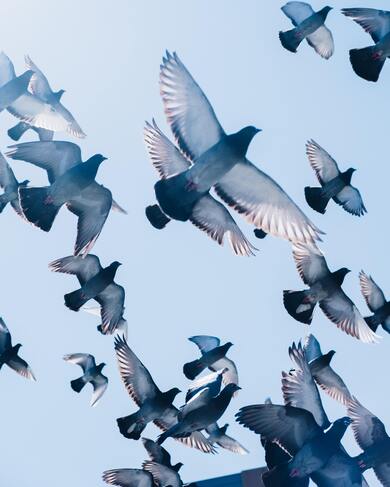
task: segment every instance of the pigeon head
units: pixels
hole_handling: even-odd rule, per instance
[[[229,424],[228,423],[226,424],[220,428],[221,435],[222,434],[226,434],[226,432],[228,428]]]
[[[329,365],[332,359],[336,352],[333,350],[330,351],[322,357],[327,364]]]
[[[175,398],[181,391],[181,390],[175,387],[176,388],[173,388],[164,393],[164,394],[169,401],[172,402]]]
[[[354,168],[349,168],[348,170],[341,174],[342,179],[345,183],[346,184],[350,184],[352,177],[353,173],[357,170]]]
[[[23,187],[27,186],[30,182],[30,180],[25,180],[21,182],[20,181],[19,186]]]
[[[233,396],[235,392],[241,390],[241,386],[240,388],[237,384],[231,383],[227,385],[226,385],[221,394],[223,393],[229,396]]]
[[[241,157],[245,156],[250,143],[255,135],[262,130],[260,130],[253,126],[247,126],[231,136],[231,140],[236,151]]]
[[[178,472],[181,468],[183,465],[184,464],[180,462],[176,464],[172,467],[174,471]]]
[[[57,101],[61,101],[60,100],[62,96],[65,92],[65,90],[64,89],[60,89],[60,90],[54,93],[53,93],[55,98],[56,98]]]
[[[325,20],[328,14],[333,8],[334,7],[326,6],[324,7],[317,13]]]
[[[13,347],[13,350],[16,354],[22,346],[23,345],[19,343],[17,344]]]
[[[352,422],[352,419],[348,417],[342,417],[334,422],[331,427],[327,432],[326,435],[331,437],[335,442],[339,442],[342,438],[346,431],[348,427]]]
[[[102,370],[106,365],[105,363],[100,363],[102,364],[99,364],[96,368],[98,372],[101,372]]]
[[[90,158],[88,162],[92,164],[95,164],[98,168],[102,162],[106,160],[107,160],[107,158],[100,154],[96,154]]]
[[[117,269],[123,264],[117,261],[115,261],[111,263],[110,266],[112,268],[116,270]]]
[[[342,268],[333,273],[333,277],[336,282],[340,287],[344,280],[346,275],[350,272],[351,272],[350,270],[344,267]]]
[[[233,343],[232,342],[228,342],[221,347],[225,352],[225,355],[229,349],[233,346]]]
[[[23,81],[24,86],[25,84],[25,89],[27,90],[31,79],[34,74],[35,73],[31,70],[28,70],[23,73],[23,74],[19,76],[19,80]]]

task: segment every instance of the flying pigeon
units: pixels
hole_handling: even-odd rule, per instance
[[[349,17],[361,26],[364,30],[370,34],[375,44],[366,48],[358,49],[351,49],[349,52],[351,65],[358,76],[368,81],[376,82],[378,79],[386,59],[390,54],[390,12],[371,8],[345,8],[341,10],[345,16]]]
[[[371,317],[364,318],[369,326],[375,333],[379,325],[382,325],[383,329],[389,333],[390,333],[390,301],[386,301],[384,294],[380,287],[376,283],[371,276],[369,276],[362,271],[359,273],[361,291],[370,310],[374,313]]]
[[[317,303],[329,320],[336,324],[341,330],[365,343],[375,343],[379,338],[369,327],[352,301],[344,292],[341,287],[345,277],[349,270],[344,268],[331,272],[322,253],[315,247],[296,243],[293,247],[293,256],[299,273],[304,283],[310,288],[303,291],[295,291],[285,290],[283,294],[284,298],[284,305],[289,314],[298,321],[307,324],[311,323],[314,309]]]
[[[241,231],[227,209],[209,193],[200,198],[192,208],[189,220],[198,228],[206,232],[213,240],[222,245],[226,237],[228,238],[233,252],[238,255],[253,255],[253,251],[256,250],[246,238]],[[185,171],[191,167],[192,163],[190,159],[176,147],[171,142],[161,131],[153,119],[153,124],[146,123],[144,131],[144,137],[149,156],[161,179],[165,179]],[[170,220],[162,211],[158,205],[154,205],[146,207],[146,215],[151,223],[156,228],[163,229]]]
[[[286,16],[292,21],[294,28],[285,32],[279,32],[279,38],[284,48],[294,53],[296,52],[298,47],[305,38],[309,45],[314,48],[317,53],[323,58],[328,59],[331,57],[334,51],[334,45],[332,33],[324,24],[327,17],[332,7],[327,6],[316,12],[313,9],[308,3],[297,1],[291,1],[284,5],[281,9]]]
[[[0,187],[4,189],[4,193],[0,197],[0,214],[9,202],[13,208],[19,216],[23,216],[22,210],[20,206],[18,194],[18,188],[21,186],[25,186],[29,183],[28,179],[21,182],[18,182],[11,168],[2,154],[0,152]]]
[[[81,192],[66,203],[68,209],[78,217],[77,237],[74,251],[75,255],[85,255],[90,251],[100,234],[111,209],[126,213],[113,199],[110,190],[94,181],[85,188]],[[62,141],[49,141],[41,142],[37,141],[12,145],[6,155],[11,158],[31,163],[47,171],[49,182],[51,184],[81,162],[81,151],[79,146],[70,142]]]
[[[122,317],[119,321],[115,329],[115,333],[121,333],[125,338],[127,341],[128,335],[128,325],[127,320],[126,320]],[[88,307],[84,305],[81,309],[81,310],[89,314],[96,316],[101,316],[101,306],[92,306]],[[102,324],[101,324],[97,326],[97,330],[101,333],[104,334],[103,332],[103,328]]]
[[[152,421],[161,429],[165,431],[178,423],[178,417],[179,411],[172,403],[176,396],[180,392],[178,388],[173,388],[165,392],[161,392],[153,380],[149,372],[128,345],[124,338],[117,336],[115,338],[115,348],[121,377],[126,389],[130,396],[139,408],[137,412],[122,418],[118,418],[117,423],[121,434],[127,438],[134,439],[139,439],[142,432],[148,423]],[[188,446],[195,448],[207,453],[214,452],[213,447],[201,433],[196,432],[187,437],[179,440]]]
[[[5,323],[1,317],[0,320],[0,370],[4,364],[5,364],[19,374],[27,379],[36,380],[32,371],[30,367],[19,355],[19,350],[22,345],[18,344],[12,347],[11,337],[10,333]]]
[[[125,293],[124,288],[113,281],[118,268],[121,264],[116,261],[112,262],[108,267],[102,268],[99,258],[90,254],[85,257],[79,257],[69,256],[56,260],[49,264],[51,271],[76,275],[81,287],[81,288],[64,296],[66,306],[73,311],[78,311],[88,300],[93,299],[101,305],[102,334],[113,334],[118,326],[123,320]]]
[[[150,472],[156,485],[163,487],[182,487],[183,483],[178,472],[162,464],[151,461],[148,461],[143,463],[143,469],[148,472]]]
[[[206,431],[209,435],[208,440],[213,444],[215,443],[219,446],[227,450],[241,455],[245,455],[250,452],[238,442],[238,441],[226,434],[227,429],[229,425],[225,424],[223,427],[219,427],[217,423],[209,425],[206,429]]]
[[[93,387],[93,393],[90,404],[92,407],[96,405],[103,395],[106,390],[108,385],[108,378],[102,374],[102,369],[107,364],[103,363],[96,365],[95,359],[92,355],[83,353],[76,353],[74,354],[68,354],[64,356],[64,360],[71,363],[79,365],[83,371],[83,375],[79,378],[71,381],[71,386],[74,391],[78,393],[83,389],[86,384],[90,383]]]
[[[350,184],[354,168],[350,168],[344,172],[340,172],[336,161],[320,146],[312,140],[307,142],[306,147],[306,152],[310,163],[320,183],[321,187],[305,187],[305,197],[307,202],[311,208],[320,213],[324,214],[331,198],[348,212],[357,216],[363,216],[367,211],[359,191],[355,187]]]
[[[321,232],[302,212],[277,183],[247,160],[245,154],[251,140],[258,131],[255,127],[247,127],[233,135],[226,135],[215,115],[214,111],[207,98],[177,55],[167,53],[160,70],[160,89],[167,118],[180,150],[195,163],[187,170],[158,181],[155,186],[155,193],[161,209],[166,216],[183,221],[189,220],[196,203],[213,187],[218,195],[230,206],[237,211],[256,227],[267,233],[293,241],[310,242],[318,239]]]
[[[148,453],[150,460],[154,462],[165,466],[177,472],[180,470],[183,464],[179,462],[173,466],[171,462],[171,457],[168,451],[163,447],[157,443],[147,438],[142,438],[143,445]]]

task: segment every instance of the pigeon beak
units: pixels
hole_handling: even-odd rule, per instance
[[[256,133],[258,133],[262,131],[262,129],[256,128],[255,131],[256,129]]]

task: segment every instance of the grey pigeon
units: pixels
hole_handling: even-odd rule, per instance
[[[23,345],[19,344],[12,346],[11,336],[9,331],[5,323],[1,317],[0,319],[0,370],[4,364],[5,364],[19,374],[24,377],[28,379],[36,380],[32,371],[30,367],[19,355],[19,349]]]
[[[295,244],[293,248],[293,256],[299,273],[303,281],[310,288],[303,291],[284,290],[284,306],[291,316],[302,323],[311,324],[313,312],[317,302],[330,321],[347,334],[356,338],[365,343],[375,343],[379,338],[368,326],[352,301],[342,290],[341,286],[349,269],[342,268],[334,272],[330,271],[323,255],[317,247],[300,244]]]
[[[166,466],[156,462],[148,461],[143,463],[143,469],[151,474],[153,478],[155,484],[161,487],[182,487],[183,483],[178,472]]]
[[[157,443],[147,438],[142,438],[143,444],[149,456],[151,461],[158,463],[167,467],[177,472],[180,470],[183,464],[179,462],[173,466],[171,462],[171,457],[168,451],[163,447]]]
[[[26,91],[6,108],[9,112],[20,120],[36,127],[56,132],[61,131],[70,131],[71,129],[69,122],[51,105],[30,92]],[[5,53],[1,51],[0,56],[0,86],[4,86],[8,82],[12,80],[16,77],[14,67],[11,61]]]
[[[161,429],[165,431],[178,422],[179,410],[172,403],[176,396],[180,392],[178,388],[173,388],[165,392],[161,392],[153,380],[149,372],[128,345],[125,339],[117,336],[115,339],[115,348],[121,377],[126,389],[130,396],[139,408],[137,412],[125,417],[116,419],[121,434],[127,438],[134,439],[139,439],[142,432],[148,423],[152,421]],[[204,452],[209,453],[213,451],[212,446],[201,433],[196,432],[185,438],[179,439],[186,445],[200,450]]]
[[[79,257],[69,256],[56,260],[49,264],[49,267],[52,271],[76,275],[81,287],[81,288],[64,296],[66,306],[74,311],[78,311],[88,300],[93,299],[101,305],[102,333],[106,334],[111,334],[115,333],[117,327],[123,319],[125,292],[124,288],[113,281],[118,268],[121,264],[116,261],[112,262],[108,267],[102,268],[98,257],[90,254],[85,257]]]
[[[283,47],[290,51],[295,53],[301,42],[306,39],[309,45],[314,48],[317,53],[323,58],[328,59],[331,57],[334,51],[334,43],[332,33],[324,24],[328,14],[333,7],[326,6],[317,12],[307,3],[296,1],[291,1],[281,8],[284,13],[293,23],[294,29],[284,32],[279,32],[279,37]]]
[[[83,371],[83,375],[79,378],[71,381],[71,386],[74,391],[78,393],[90,382],[93,388],[93,393],[90,404],[92,407],[96,405],[103,395],[106,390],[108,385],[108,378],[102,374],[102,369],[107,364],[103,363],[96,365],[95,359],[92,355],[83,353],[76,353],[74,354],[68,354],[64,356],[64,360],[71,363],[79,365]]]
[[[78,217],[77,237],[74,251],[75,255],[85,255],[90,251],[100,234],[111,209],[126,213],[113,199],[110,190],[94,181],[66,203],[68,209]],[[37,141],[13,145],[6,154],[9,158],[26,161],[47,171],[49,182],[53,184],[58,179],[81,162],[81,151],[78,145],[65,141],[47,141],[41,142]]]
[[[158,443],[161,444],[169,437],[178,438],[188,437],[192,432],[199,432],[217,421],[223,414],[227,408],[233,396],[240,388],[237,384],[230,383],[216,396],[203,402],[200,396],[207,396],[208,393],[207,388],[198,393],[198,395],[193,398],[187,403],[186,408],[182,410],[179,418],[179,422],[159,436]],[[197,405],[194,407],[190,407],[192,403]]]
[[[378,479],[383,486],[390,486],[390,438],[387,433],[384,425],[381,420],[367,409],[354,397],[348,406],[348,414],[352,420],[352,427],[355,438],[360,447],[364,452],[357,457],[360,467],[364,470],[372,467]]]
[[[321,187],[305,187],[305,197],[307,202],[311,208],[320,213],[324,214],[328,204],[331,199],[344,208],[345,211],[357,216],[361,216],[367,212],[360,193],[357,188],[350,184],[354,168],[351,168],[341,173],[336,162],[319,144],[312,140],[307,142],[306,147],[306,152],[310,163],[315,172]]]
[[[0,197],[0,214],[9,202],[13,208],[19,216],[24,216],[19,202],[18,190],[20,186],[25,186],[29,183],[28,179],[21,182],[18,182],[11,168],[2,154],[0,152],[0,187],[4,189],[4,193]]]
[[[241,231],[227,209],[211,195],[207,193],[197,201],[197,203],[192,207],[189,219],[196,227],[203,231],[214,240],[221,245],[224,243],[225,237],[229,240],[233,252],[238,255],[253,255],[254,248]],[[144,132],[144,137],[149,156],[161,179],[165,179],[187,170],[192,164],[191,160],[177,148],[171,142],[161,131],[153,120],[153,125],[147,123]],[[160,229],[164,228],[170,220],[161,210],[161,208],[157,205],[146,207],[146,214],[149,220],[154,227]]]
[[[105,483],[122,487],[153,487],[155,486],[152,474],[142,469],[114,469],[103,472],[102,478]]]
[[[331,361],[336,352],[332,350],[325,354],[322,354],[321,349],[318,342],[312,334],[308,336],[304,346],[306,358],[308,362],[310,371],[313,378],[319,387],[326,392],[329,396],[345,405],[347,405],[352,397],[348,388],[343,380],[333,369],[330,364]],[[310,349],[313,350],[314,344],[316,341],[318,345],[318,353],[314,356],[310,353]]]
[[[365,318],[366,321],[369,327],[375,332],[380,324],[382,328],[390,334],[390,301],[386,301],[384,294],[380,287],[376,283],[371,276],[369,276],[362,271],[359,273],[361,291],[366,301],[368,307],[372,311],[373,315]]]
[[[167,53],[160,70],[160,90],[167,118],[180,150],[195,163],[185,171],[156,182],[155,193],[161,209],[168,217],[184,221],[189,219],[195,204],[213,187],[219,196],[257,228],[273,235],[293,241],[311,242],[319,238],[320,231],[304,214],[277,183],[247,160],[245,154],[251,139],[259,130],[253,127],[247,127],[233,135],[226,135],[218,120],[212,107],[205,95],[177,55]]]
[[[345,8],[341,10],[344,15],[351,18],[362,27],[366,32],[370,34],[375,44],[366,48],[358,49],[351,49],[349,52],[351,65],[358,76],[368,81],[376,82],[379,78],[380,73],[386,60],[390,55],[390,12],[371,8]]]
[[[227,429],[229,425],[226,424],[220,428],[217,423],[213,423],[206,428],[206,431],[209,435],[208,440],[213,444],[215,443],[222,448],[237,454],[244,455],[248,454],[249,452],[245,447],[240,444],[237,440],[226,434]]]
[[[236,366],[234,362],[226,357],[226,354],[232,345],[232,343],[228,341],[225,345],[220,345],[220,339],[213,336],[199,335],[188,338],[189,340],[197,345],[201,353],[201,357],[191,362],[187,363],[183,366],[183,372],[188,379],[192,380],[205,369],[208,368],[216,373],[218,370],[228,369],[223,372],[222,379],[225,384],[233,383],[238,385],[238,374]]]

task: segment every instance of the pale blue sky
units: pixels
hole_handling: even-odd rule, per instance
[[[296,56],[282,49],[277,33],[291,24],[279,9],[283,1],[219,0],[82,1],[16,0],[1,3],[1,47],[14,62],[18,74],[24,69],[23,56],[27,53],[47,75],[54,89],[67,89],[63,99],[89,137],[80,143],[85,158],[99,151],[110,159],[101,166],[97,179],[112,190],[118,202],[129,210],[128,216],[112,213],[94,249],[104,265],[116,259],[123,263],[116,280],[126,287],[126,316],[129,323],[129,342],[162,389],[186,386],[181,364],[198,356],[194,345],[185,339],[194,334],[214,334],[235,344],[229,353],[239,367],[242,390],[221,421],[231,423],[230,432],[252,451],[246,458],[222,451],[217,456],[207,456],[168,439],[166,445],[176,461],[183,461],[182,480],[187,481],[238,472],[264,463],[257,437],[234,423],[234,413],[243,405],[263,401],[267,395],[280,402],[280,371],[289,368],[288,346],[307,332],[307,328],[291,319],[282,306],[282,290],[304,288],[291,257],[289,243],[273,238],[256,242],[251,229],[236,215],[239,224],[260,251],[255,258],[236,258],[227,247],[222,249],[191,225],[173,222],[162,233],[152,228],[144,216],[144,207],[154,201],[153,185],[157,177],[147,157],[142,138],[143,122],[153,117],[168,134],[158,90],[159,66],[164,49],[176,50],[211,101],[220,120],[228,133],[251,123],[263,129],[250,146],[249,158],[276,179],[326,234],[322,247],[332,270],[345,265],[354,271],[346,277],[344,288],[364,313],[368,312],[359,291],[358,273],[361,268],[372,274],[389,296],[388,265],[389,98],[390,66],[386,65],[377,85],[363,81],[354,74],[348,60],[348,48],[369,46],[371,39],[361,28],[340,14],[340,7],[365,6],[370,2],[334,2],[327,23],[334,33],[336,48],[333,58],[326,62],[304,43]],[[0,483],[9,487],[48,485],[63,487],[102,486],[101,472],[108,468],[139,467],[145,456],[142,444],[122,438],[114,420],[135,410],[119,378],[111,340],[96,333],[97,318],[64,308],[62,295],[76,288],[76,278],[48,272],[48,262],[72,253],[76,226],[75,217],[63,209],[49,235],[25,223],[8,207],[1,216],[2,240],[2,294],[0,310],[16,341],[24,343],[21,354],[31,365],[39,382],[27,382],[8,369],[1,370],[2,453]],[[324,350],[337,349],[334,364],[356,396],[390,425],[387,382],[390,337],[386,335],[379,346],[364,345],[340,332],[317,310],[311,329],[320,340]],[[360,188],[369,213],[359,220],[332,203],[325,217],[315,213],[304,202],[303,187],[317,182],[305,156],[305,141],[312,137],[338,160],[342,168],[357,167],[352,181]],[[89,408],[90,390],[75,395],[68,382],[80,375],[80,369],[62,361],[64,353],[89,352],[108,364],[105,371],[111,380],[106,394],[96,409]],[[19,178],[29,178],[36,185],[46,182],[44,172],[17,160],[11,164]],[[11,143],[5,130],[17,122],[8,113],[0,114],[1,150]],[[325,398],[330,419],[344,414],[343,407]],[[349,433],[346,446],[351,453],[359,452]],[[144,434],[154,439],[159,431],[151,424]],[[388,1],[376,1],[375,7],[388,8]],[[321,8],[324,3],[316,1],[312,6]]]

